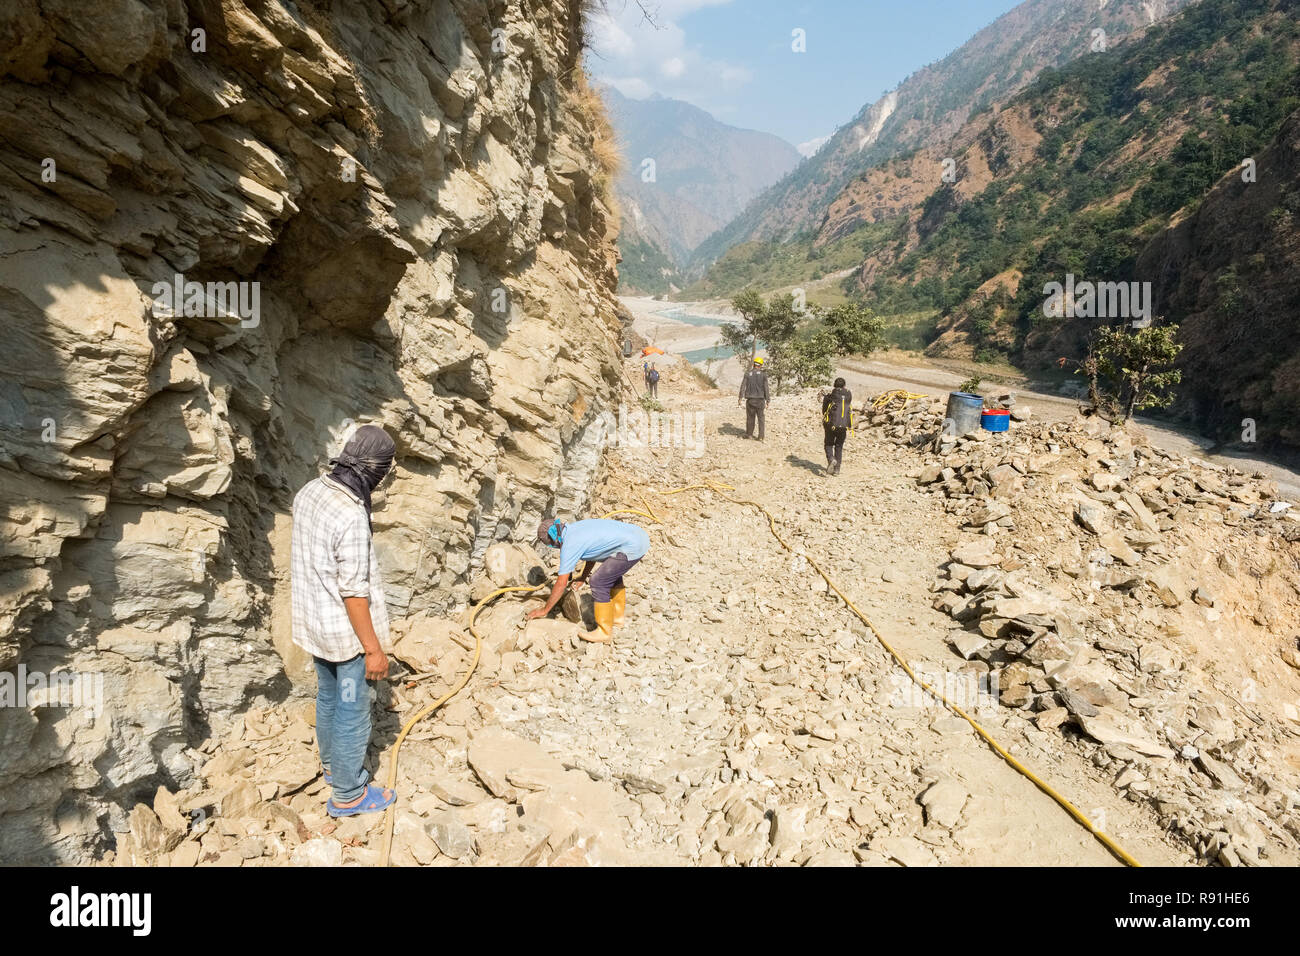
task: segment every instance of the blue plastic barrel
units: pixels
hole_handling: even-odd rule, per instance
[[[975,432],[980,428],[983,400],[981,396],[969,393],[950,392],[943,430],[944,435],[960,437]]]
[[[981,427],[991,432],[1006,432],[1009,428],[1010,414],[1008,410],[1002,409],[991,409],[983,412],[981,419]]]

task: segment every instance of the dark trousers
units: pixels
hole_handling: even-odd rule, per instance
[[[647,384],[650,397],[657,398],[657,389],[658,381],[649,381]]]
[[[758,430],[758,439],[763,440],[765,436],[765,402],[761,399],[748,399],[746,405],[746,436],[752,438],[756,422]]]
[[[835,427],[824,425],[824,444],[827,461],[827,465],[838,464],[842,463],[843,448],[847,431],[846,427]]]
[[[623,585],[623,575],[638,563],[639,559],[629,560],[623,552],[619,552],[600,563],[588,580],[593,599],[597,603],[609,603],[611,588]]]

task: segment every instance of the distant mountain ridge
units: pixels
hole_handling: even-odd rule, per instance
[[[783,241],[817,230],[836,197],[850,181],[872,167],[922,148],[936,148],[948,142],[973,115],[1010,99],[1047,67],[1059,67],[1088,53],[1103,39],[1109,47],[1122,42],[1197,0],[1110,0],[1101,4],[1076,0],[1027,0],[980,31],[954,53],[906,78],[897,88],[865,107],[811,158],[753,200],[738,217],[697,247],[691,264],[697,273],[733,246],[752,241]]]
[[[675,270],[687,262],[700,242],[734,218],[760,191],[796,167],[803,159],[795,147],[773,134],[731,127],[689,103],[657,96],[636,101],[609,87],[601,88],[625,163],[615,185],[623,216],[621,281],[626,291],[661,292],[675,279]]]

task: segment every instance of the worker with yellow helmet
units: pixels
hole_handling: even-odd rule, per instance
[[[746,438],[753,438],[756,423],[758,431],[757,439],[763,441],[765,436],[765,409],[770,403],[770,394],[764,358],[756,355],[752,360],[752,367],[745,372],[741,382],[738,403],[742,401],[746,402]]]

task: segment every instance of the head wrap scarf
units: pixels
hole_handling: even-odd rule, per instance
[[[549,544],[553,546],[558,546],[558,542],[552,539],[550,533],[551,529],[558,525],[557,532],[562,534],[563,524],[556,519],[550,518],[544,518],[539,525],[537,534],[538,540]]]
[[[338,457],[331,459],[329,477],[348,488],[363,501],[369,518],[371,511],[371,494],[391,468],[395,457],[395,442],[380,426],[364,425],[356,430]]]

